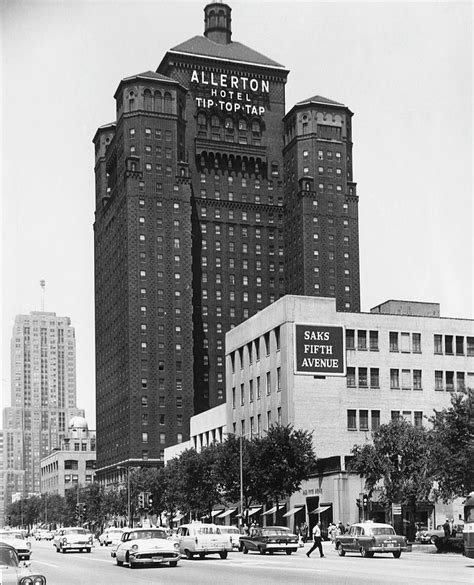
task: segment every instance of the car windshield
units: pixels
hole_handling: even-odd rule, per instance
[[[142,539],[148,539],[152,538],[161,539],[166,539],[167,537],[165,531],[161,530],[148,530],[144,531],[139,531],[130,533],[129,540]]]
[[[199,534],[220,534],[220,528],[212,526],[206,526],[204,527],[199,528],[195,531]]]
[[[24,536],[20,533],[7,531],[5,532],[0,533],[0,539],[19,539],[23,540],[24,538]]]
[[[0,565],[10,567],[18,567],[19,562],[18,561],[18,557],[16,551],[13,549],[5,547],[0,547]]]
[[[82,535],[87,534],[86,530],[81,528],[71,528],[66,531],[67,534],[80,534]]]
[[[394,535],[395,533],[394,529],[391,527],[375,527],[371,529],[371,531],[374,536],[377,535]]]

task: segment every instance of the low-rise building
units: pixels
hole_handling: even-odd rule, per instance
[[[92,483],[94,479],[96,458],[96,432],[88,429],[88,424],[85,418],[76,415],[70,420],[67,433],[62,442],[60,448],[55,449],[47,456],[41,460],[41,493],[65,495],[66,490],[78,485],[83,487]]]

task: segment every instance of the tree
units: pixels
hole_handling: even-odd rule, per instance
[[[387,506],[393,503],[400,503],[414,507],[418,501],[428,501],[433,483],[433,479],[430,469],[428,434],[424,428],[418,428],[403,419],[399,418],[384,425],[372,433],[373,444],[355,445],[351,452],[353,457],[349,465],[349,471],[356,473],[365,479],[365,488],[370,495],[376,486],[380,489],[380,501]]]
[[[295,430],[292,425],[283,426],[278,424],[270,427],[268,431],[264,437],[254,439],[255,445],[255,458],[253,480],[261,495],[261,501],[268,500],[275,502],[277,506],[280,501],[287,498],[300,489],[302,481],[309,479],[311,472],[315,470],[316,456],[313,448],[312,433],[304,430]]]
[[[474,390],[470,390],[451,394],[451,407],[436,411],[429,420],[432,425],[429,435],[431,447],[431,463],[436,484],[435,495],[446,502],[456,497],[466,496],[473,489],[474,433]]]

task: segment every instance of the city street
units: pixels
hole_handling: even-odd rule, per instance
[[[426,549],[415,548],[413,552],[402,554],[401,559],[395,559],[390,555],[364,559],[357,555],[348,555],[341,559],[329,543],[324,543],[325,557],[321,559],[317,553],[308,558],[304,554],[310,544],[289,557],[283,554],[266,555],[231,553],[225,561],[213,554],[203,560],[181,560],[176,568],[166,566],[131,569],[126,566],[118,567],[110,556],[110,549],[96,545],[90,554],[78,553],[57,554],[51,542],[34,542],[31,569],[42,573],[46,576],[48,585],[103,585],[109,583],[116,585],[174,583],[181,585],[196,585],[214,583],[221,585],[258,585],[283,584],[302,585],[319,583],[330,584],[389,584],[414,583],[424,585],[471,584],[474,573],[474,560],[466,558],[459,554],[441,554],[422,552],[432,550],[430,544]]]

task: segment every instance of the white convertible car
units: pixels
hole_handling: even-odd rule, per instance
[[[111,552],[111,556],[115,557],[117,565],[121,566],[127,562],[131,568],[145,564],[157,564],[168,563],[170,567],[176,567],[179,559],[180,559],[179,544],[169,538],[165,528],[135,528],[133,529],[125,529],[120,541],[115,549]]]

